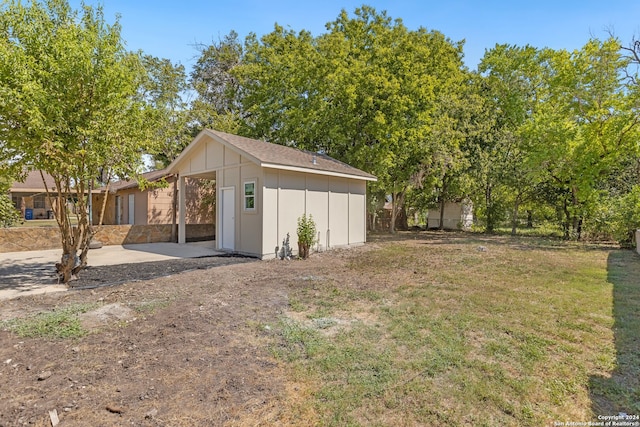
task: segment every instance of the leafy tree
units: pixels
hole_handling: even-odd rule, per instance
[[[72,10],[66,0],[46,0],[42,2],[34,1],[26,5],[16,1],[5,1],[0,8],[0,137],[4,159],[11,161],[13,166],[45,171],[53,177],[55,188],[47,188],[61,233],[63,255],[57,267],[65,284],[86,265],[87,252],[93,231],[88,219],[87,196],[92,182],[97,176],[108,182],[113,177],[126,178],[136,174],[142,166],[141,154],[150,147],[157,117],[146,101],[141,86],[147,75],[140,55],[126,51],[122,41],[118,19],[112,24],[106,23],[101,7],[84,6],[80,12]],[[69,199],[74,202],[78,225],[72,227],[70,214],[65,208]],[[104,212],[103,204],[100,223]]]
[[[524,203],[533,198],[535,189],[543,178],[538,172],[538,168],[529,161],[529,138],[524,131],[533,118],[541,85],[543,59],[539,50],[529,46],[521,47],[505,45],[497,45],[492,49],[486,52],[478,68],[480,74],[476,80],[477,88],[484,104],[483,114],[485,127],[471,143],[474,161],[474,175],[479,194],[483,195],[483,199],[477,201],[477,205],[484,208],[487,230],[492,231],[507,209],[511,211],[512,233],[516,232],[519,208]]]
[[[14,206],[12,201],[8,193],[11,181],[7,178],[0,177],[0,227],[11,227],[20,221],[20,213]]]
[[[246,115],[244,132],[254,137],[325,153],[376,175],[380,181],[370,187],[370,194],[385,193],[393,196],[391,231],[395,229],[395,217],[403,207],[406,194],[421,171],[421,164],[449,140],[438,137],[438,128],[435,124],[439,105],[456,95],[456,85],[462,81],[462,43],[453,43],[438,32],[424,30],[410,31],[398,20],[394,20],[370,7],[362,6],[351,18],[344,10],[335,21],[327,24],[327,33],[314,37],[307,31],[295,32],[276,25],[275,30],[259,39],[253,35],[246,40],[244,60],[235,72],[241,83],[241,99]]]
[[[243,46],[238,39],[238,33],[232,31],[222,39],[209,45],[197,45],[200,55],[190,75],[190,82],[192,87],[198,95],[191,105],[190,115],[191,135],[195,136],[198,132],[207,127],[213,127],[220,130],[233,133],[238,131],[240,123],[244,116],[245,112],[240,101],[241,85],[235,73],[237,67],[242,63],[244,54]]]
[[[484,98],[496,115],[490,115],[492,126],[476,146],[486,166],[476,169],[477,177],[484,177],[487,188],[495,189],[502,187],[509,190],[499,192],[508,197],[503,200],[512,206],[512,232],[516,228],[519,205],[535,201],[551,204],[561,213],[561,223],[566,237],[580,238],[584,222],[596,211],[599,196],[598,183],[608,179],[616,167],[632,150],[636,140],[638,117],[636,108],[637,94],[622,83],[620,76],[627,70],[628,62],[620,53],[619,44],[614,38],[605,41],[591,40],[582,49],[572,52],[509,46],[497,46],[486,54],[480,67],[483,76]],[[490,206],[488,198],[485,206]]]
[[[7,194],[0,194],[0,227],[10,227],[14,225],[20,221],[20,215],[19,211],[15,208],[10,198]]]
[[[603,41],[591,40],[581,49],[571,53],[564,51],[547,51],[546,89],[544,102],[540,102],[530,130],[532,141],[532,156],[537,164],[542,167],[562,194],[563,227],[566,237],[580,238],[584,221],[589,219],[597,204],[598,194],[597,190],[598,182],[607,177],[627,155],[635,150],[639,118],[637,108],[638,94],[623,84],[620,76],[628,66],[628,60],[621,55],[619,42],[613,38]]]
[[[174,160],[192,139],[189,129],[190,116],[187,103],[182,99],[188,88],[184,66],[180,64],[173,64],[170,60],[158,58],[144,54],[141,59],[147,73],[141,87],[142,96],[155,112],[155,137],[158,143],[155,147],[157,151],[152,154],[158,168],[166,167]]]

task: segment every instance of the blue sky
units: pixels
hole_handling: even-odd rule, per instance
[[[409,29],[422,27],[438,30],[454,41],[464,40],[465,64],[474,70],[486,50],[498,43],[504,43],[573,50],[582,47],[591,36],[605,39],[610,28],[626,46],[633,36],[640,36],[640,0],[580,0],[531,0],[527,1],[469,0],[397,0],[377,1],[325,0],[268,1],[252,0],[181,0],[85,0],[85,4],[103,4],[107,21],[113,22],[115,15],[120,13],[124,36],[128,48],[181,63],[189,70],[196,60],[197,52],[193,45],[197,43],[209,44],[234,30],[243,38],[251,32],[261,35],[272,31],[275,22],[297,31],[304,29],[317,35],[325,31],[325,24],[334,20],[343,8],[352,15],[355,9],[363,4],[373,6],[379,11],[386,10],[392,18],[400,18]],[[81,0],[69,0],[74,7],[78,7]]]

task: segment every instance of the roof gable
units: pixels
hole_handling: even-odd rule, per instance
[[[372,175],[326,155],[303,150],[217,131],[204,129],[167,169],[170,172],[174,171],[183,159],[187,158],[191,152],[197,151],[196,147],[205,135],[228,147],[262,167],[287,170],[295,170],[310,173],[344,176],[371,181],[377,181],[376,177]]]

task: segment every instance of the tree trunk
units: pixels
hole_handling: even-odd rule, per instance
[[[564,239],[568,240],[570,237],[570,221],[571,215],[569,211],[568,206],[567,198],[565,197],[563,201],[564,220],[562,224],[563,229]]]
[[[56,205],[58,212],[54,211],[61,235],[61,240],[63,253],[60,262],[55,265],[60,279],[63,283],[68,284],[87,264],[86,260],[90,242],[92,237],[92,229],[88,223],[87,204],[85,200],[86,194],[84,181],[77,182],[74,193],[77,200],[75,205],[77,221],[77,226],[72,226],[69,214],[66,208],[66,203],[67,195],[73,194],[71,191],[71,179],[68,177],[53,177],[56,185],[58,202]],[[80,250],[80,254],[78,257],[78,250]],[[49,189],[45,187],[48,193]]]
[[[492,188],[490,184],[487,184],[485,191],[485,195],[486,217],[486,232],[493,232],[495,227],[494,212],[492,204]]]
[[[582,223],[582,216],[577,213],[579,210],[579,200],[577,194],[577,189],[574,187],[572,187],[572,205],[573,209],[572,218],[572,229],[573,235],[577,241],[581,239]]]
[[[530,208],[528,211],[527,209],[527,228],[533,228],[533,212]]]
[[[399,207],[398,210],[396,217],[396,224],[395,226],[396,230],[402,230],[404,231],[408,230],[408,218],[406,212],[406,208],[403,202]]]
[[[514,208],[512,214],[512,226],[511,235],[515,236],[517,231],[518,212],[519,206],[519,201],[517,197],[514,204]]]
[[[441,195],[440,200],[439,219],[439,225],[438,230],[443,230],[444,228],[444,222],[443,224],[444,218],[444,214],[445,202],[443,197]]]
[[[396,202],[397,204],[395,190],[392,193],[391,215],[390,225],[389,226],[389,230],[391,234],[395,234],[396,232],[395,226],[396,216]]]
[[[404,199],[406,191],[406,188],[397,193],[395,191],[395,185],[394,187],[394,191],[392,194],[392,206],[390,226],[390,231],[393,235],[397,232],[396,224],[399,219],[398,213],[403,209],[404,205]],[[405,217],[404,221],[406,221],[406,213]]]
[[[439,201],[440,205],[439,220],[439,225],[438,229],[443,231],[444,227],[444,213],[446,197],[445,197],[448,188],[446,176],[444,176],[442,182],[442,188],[440,194]]]

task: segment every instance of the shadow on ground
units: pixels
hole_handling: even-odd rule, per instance
[[[615,367],[609,376],[591,376],[590,381],[590,391],[593,411],[595,415],[617,415],[621,413],[632,415],[640,415],[640,257],[634,251],[626,250],[616,250],[611,252],[608,258],[607,273],[608,280],[613,286],[613,312],[614,322],[613,326],[616,356]]]
[[[31,285],[36,284],[53,284],[57,283],[55,267],[54,263],[47,261],[34,261],[28,260],[23,263],[17,263],[13,261],[0,262],[0,290],[5,289],[18,289],[22,287],[27,288]]]
[[[88,267],[80,272],[78,280],[70,282],[70,287],[74,289],[88,289],[119,284],[127,282],[132,282],[155,279],[161,277],[165,277],[188,271],[206,269],[227,265],[259,261],[255,258],[238,256],[219,255],[194,258],[188,258],[128,264],[123,264]]]

